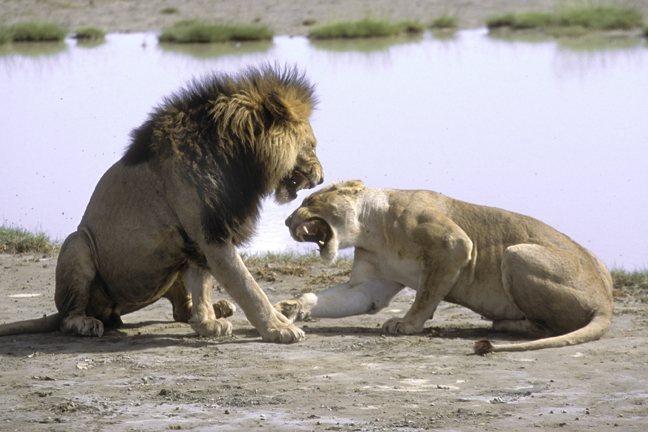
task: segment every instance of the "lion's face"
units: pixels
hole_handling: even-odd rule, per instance
[[[337,257],[338,249],[353,246],[357,233],[358,222],[356,217],[359,194],[364,188],[363,182],[353,180],[348,182],[334,184],[318,191],[305,198],[301,206],[292,213],[286,220],[286,224],[289,228],[292,238],[300,242],[313,242],[319,245],[321,258],[330,263]]]
[[[310,189],[322,183],[324,179],[322,167],[316,155],[316,140],[309,123],[307,122],[299,126],[297,135],[298,149],[294,165],[289,174],[281,180],[275,190],[275,197],[276,201],[283,204],[292,201],[297,198],[297,192],[303,189]]]

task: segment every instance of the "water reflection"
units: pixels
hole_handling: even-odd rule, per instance
[[[17,55],[27,57],[33,57],[50,56],[58,54],[68,49],[68,46],[63,42],[12,42],[14,43],[0,44],[0,56],[6,56]]]
[[[262,62],[297,64],[316,83],[320,104],[312,119],[327,182],[358,178],[371,187],[426,188],[466,201],[514,210],[543,220],[597,253],[608,266],[647,267],[648,209],[647,190],[648,128],[644,115],[648,110],[647,50],[640,45],[592,50],[567,49],[555,41],[521,42],[489,38],[484,30],[457,32],[452,40],[439,40],[428,32],[418,39],[365,40],[321,43],[302,37],[276,37],[271,45],[204,46],[205,53],[158,45],[155,33],[106,35],[106,44],[85,50],[66,40],[67,48],[36,57],[16,52],[0,55],[0,101],[0,128],[2,186],[0,190],[0,219],[32,229],[40,227],[59,239],[75,229],[100,175],[120,157],[129,140],[129,132],[145,120],[152,107],[189,80],[214,71],[232,72]],[[302,192],[296,203],[282,207],[268,199],[251,251],[280,250],[296,247],[282,222],[306,195]]]
[[[101,39],[87,40],[77,40],[76,47],[81,48],[89,49],[96,48],[106,43],[105,38],[99,38]]]
[[[423,34],[403,34],[394,36],[369,38],[349,39],[342,38],[336,39],[311,39],[310,45],[319,50],[335,53],[361,53],[368,54],[380,52],[384,52],[393,47],[400,45],[409,44],[421,41],[423,38]]]
[[[254,53],[265,53],[273,47],[273,41],[264,41],[239,42],[205,43],[191,43],[187,44],[161,43],[158,45],[160,49],[166,52],[184,54],[191,56],[198,59],[207,59],[236,55],[241,56]]]
[[[431,33],[432,37],[435,39],[443,41],[452,40],[456,39],[457,35],[457,30],[455,29],[433,29]]]
[[[488,34],[489,39],[500,41],[532,43],[556,43],[562,50],[578,52],[597,53],[604,51],[617,50],[626,50],[644,46],[644,38],[638,36],[636,37],[606,35],[602,33],[586,34],[579,37],[567,37],[555,38],[536,31],[526,32],[522,31],[518,32],[505,31],[502,30],[498,31],[490,31]]]

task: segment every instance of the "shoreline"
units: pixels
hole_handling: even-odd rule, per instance
[[[55,23],[73,31],[82,27],[98,27],[110,33],[125,33],[159,31],[181,20],[197,19],[202,21],[229,24],[263,24],[273,30],[276,36],[306,35],[310,25],[325,24],[332,21],[353,20],[370,17],[387,19],[394,22],[410,19],[419,21],[426,25],[438,16],[452,16],[457,18],[459,29],[484,27],[488,18],[502,13],[532,11],[552,12],[566,3],[562,0],[465,0],[459,3],[453,0],[412,0],[400,2],[397,6],[390,0],[224,0],[215,3],[208,0],[152,0],[144,2],[133,0],[70,0],[64,3],[53,0],[0,0],[0,25],[7,26],[21,22],[34,21]],[[604,3],[634,8],[648,18],[648,2],[637,0],[608,0]]]

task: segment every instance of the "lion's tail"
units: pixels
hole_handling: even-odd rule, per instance
[[[0,325],[0,336],[4,336],[35,333],[45,333],[58,331],[60,326],[61,318],[59,313],[55,313],[51,315],[36,319],[22,321]]]
[[[607,330],[611,324],[612,314],[604,313],[595,314],[587,325],[579,329],[561,336],[551,337],[528,342],[510,344],[494,345],[487,339],[481,339],[475,342],[474,347],[475,354],[483,355],[493,352],[511,352],[537,350],[548,348],[555,348],[580,344],[599,339]]]

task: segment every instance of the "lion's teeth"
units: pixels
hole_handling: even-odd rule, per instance
[[[303,234],[299,234],[298,236],[302,242],[304,242],[304,238]]]
[[[321,246],[323,246],[326,244],[324,242],[320,240],[319,242],[318,240],[318,244]]]

